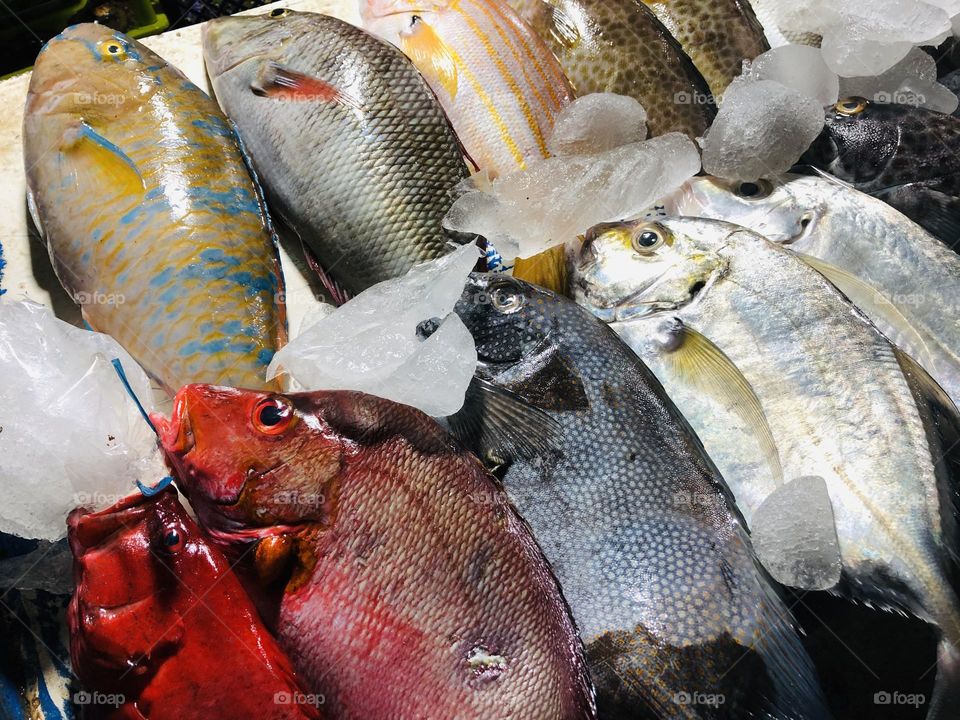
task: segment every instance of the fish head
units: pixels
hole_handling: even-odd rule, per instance
[[[723,220],[748,228],[774,242],[785,244],[799,243],[809,234],[819,218],[829,209],[826,199],[813,193],[807,178],[790,174],[774,181],[762,179],[750,182],[732,181],[710,176],[693,177],[679,191],[672,208],[679,215],[699,216]],[[819,184],[819,179],[812,182]]]
[[[136,493],[97,513],[79,507],[67,517],[69,543],[73,552],[76,587],[69,614],[75,670],[95,687],[115,687],[118,682],[145,682],[180,643],[183,629],[180,617],[190,607],[193,593],[205,578],[208,583],[215,581],[215,574],[204,572],[211,566],[210,549],[193,520],[187,514],[172,487],[150,497]]]
[[[851,183],[868,183],[882,175],[898,151],[902,125],[914,108],[898,105],[875,103],[860,97],[848,97],[825,109],[825,128],[811,145],[801,160],[825,171],[844,181]]]
[[[436,15],[442,12],[452,5],[454,0],[360,0],[360,13],[363,28],[378,37],[406,51],[416,46],[416,50],[411,57],[415,63],[423,56],[432,56],[441,54],[442,48],[439,38],[430,28],[437,25]],[[412,41],[415,37],[421,38],[424,42]]]
[[[98,24],[86,23],[69,27],[46,43],[38,56],[32,72],[27,104],[27,115],[38,113],[85,121],[90,124],[114,121],[128,114],[136,113],[160,88],[162,81],[159,71],[168,68],[166,62],[140,44],[123,34]]]
[[[232,15],[212,19],[202,26],[202,43],[205,66],[212,81],[252,60],[267,62],[282,60],[291,41],[299,35],[307,33],[315,15],[281,8],[275,8],[266,14],[243,16]],[[249,73],[255,72],[255,68],[244,68]]]
[[[573,291],[575,300],[607,323],[657,314],[675,312],[697,300],[728,265],[721,253],[722,242],[716,242],[715,224],[735,232],[737,226],[699,218],[666,218],[655,221],[641,220],[604,223],[589,228],[573,264]]]

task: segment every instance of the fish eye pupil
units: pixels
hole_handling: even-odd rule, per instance
[[[120,51],[120,47],[116,44],[112,44],[108,46],[108,51],[112,54],[116,54]]]
[[[411,27],[416,25],[417,23],[421,21],[421,20],[420,16],[416,15],[412,15],[410,25],[411,23]]]
[[[259,415],[259,420],[265,427],[273,427],[279,424],[284,418],[284,413],[277,403],[265,405],[261,408]]]
[[[658,242],[659,238],[658,234],[648,229],[640,234],[637,239],[638,244],[643,247],[652,247]]]
[[[283,8],[275,8],[269,12],[270,17],[276,18],[284,16],[287,12],[287,10]]]
[[[739,192],[741,196],[746,197],[752,197],[759,194],[760,190],[759,186],[755,183],[749,182],[745,182],[740,185]]]
[[[165,546],[170,547],[177,545],[180,541],[180,537],[178,533],[174,530],[169,530],[164,536],[163,542]]]

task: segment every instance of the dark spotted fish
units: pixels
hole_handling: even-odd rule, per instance
[[[476,339],[480,372],[463,412],[449,420],[456,433],[489,460],[502,465],[504,487],[533,530],[562,587],[587,648],[601,718],[828,718],[811,664],[791,624],[790,615],[757,565],[749,541],[725,485],[697,439],[652,374],[607,326],[568,300],[513,278],[473,275],[455,309]]]
[[[538,33],[555,53],[578,94],[609,92],[630,96],[639,101],[646,111],[649,134],[654,136],[673,131],[683,132],[695,138],[703,135],[716,112],[708,86],[683,50],[653,13],[640,0],[511,0],[510,4]]]

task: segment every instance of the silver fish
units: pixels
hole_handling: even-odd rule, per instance
[[[673,319],[676,330],[660,343],[662,354],[685,353],[699,343],[685,343],[686,328],[706,339],[723,359],[718,365],[690,355],[677,374],[664,381],[696,381],[696,373],[720,375],[713,384],[723,387],[731,367],[737,370],[762,410],[762,419],[775,444],[779,469],[786,481],[813,476],[823,479],[834,516],[842,571],[831,590],[837,594],[908,612],[936,625],[940,630],[939,672],[929,717],[953,717],[960,671],[960,611],[956,591],[956,464],[959,460],[960,419],[951,400],[911,358],[892,345],[834,286],[787,250],[740,226],[709,219],[667,218],[658,222],[640,221],[600,225],[588,231],[575,270],[576,299],[628,337],[631,323]],[[728,477],[734,492],[750,479]]]

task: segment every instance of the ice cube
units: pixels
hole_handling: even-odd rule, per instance
[[[552,134],[548,143],[548,151],[554,155],[568,155],[603,152],[626,144],[641,141],[646,138],[646,112],[640,103],[634,98],[613,93],[593,93],[578,98],[564,108],[556,119]]]
[[[820,49],[803,45],[786,45],[768,51],[755,58],[750,65],[750,76],[759,80],[772,80],[809,97],[814,98],[821,106],[832,105],[837,101],[839,94],[839,77],[825,64]]]
[[[111,360],[118,358],[134,391],[148,410],[152,409],[150,384],[143,370],[111,337],[76,328],[55,318],[50,310],[39,305],[11,300],[0,300],[0,484],[7,493],[0,508],[0,531],[27,537],[54,540],[65,536],[65,517],[77,505],[103,509],[135,489],[136,479],[152,484],[166,473],[159,458],[154,435],[120,381]]]
[[[348,389],[362,391],[416,407],[431,415],[440,416],[452,414],[462,407],[465,392],[476,367],[477,357],[473,338],[452,309],[460,297],[467,277],[481,255],[479,248],[473,244],[462,246],[446,256],[414,267],[404,276],[374,285],[310,326],[276,354],[268,369],[268,379],[286,371],[302,389]],[[418,326],[428,320],[436,320],[438,326],[425,340],[418,333]]]
[[[671,133],[645,141],[625,145],[600,153],[552,157],[532,164],[527,169],[497,178],[488,187],[470,192],[456,200],[444,221],[444,227],[491,238],[505,258],[507,246],[518,247],[519,257],[529,257],[556,245],[573,241],[595,223],[633,217],[641,213],[658,198],[674,190],[700,170],[700,157],[695,145],[687,136],[680,133]]]
[[[808,476],[794,479],[773,491],[752,514],[750,530],[752,541],[758,557],[774,579],[787,586],[811,590],[823,590],[833,587],[839,581],[841,572],[841,559],[832,506],[825,481],[820,477]]]
[[[740,76],[728,87],[718,114],[703,140],[703,167],[706,172],[729,180],[752,181],[762,177],[772,177],[789,170],[820,132],[824,123],[823,109],[818,101],[771,80],[756,80],[747,76]]]
[[[921,106],[948,114],[952,113],[958,106],[957,96],[947,88],[937,82],[937,73],[936,62],[929,54],[918,48],[912,48],[904,59],[879,76],[841,78],[841,90],[844,97],[857,96],[866,98],[878,103],[894,103]]]

